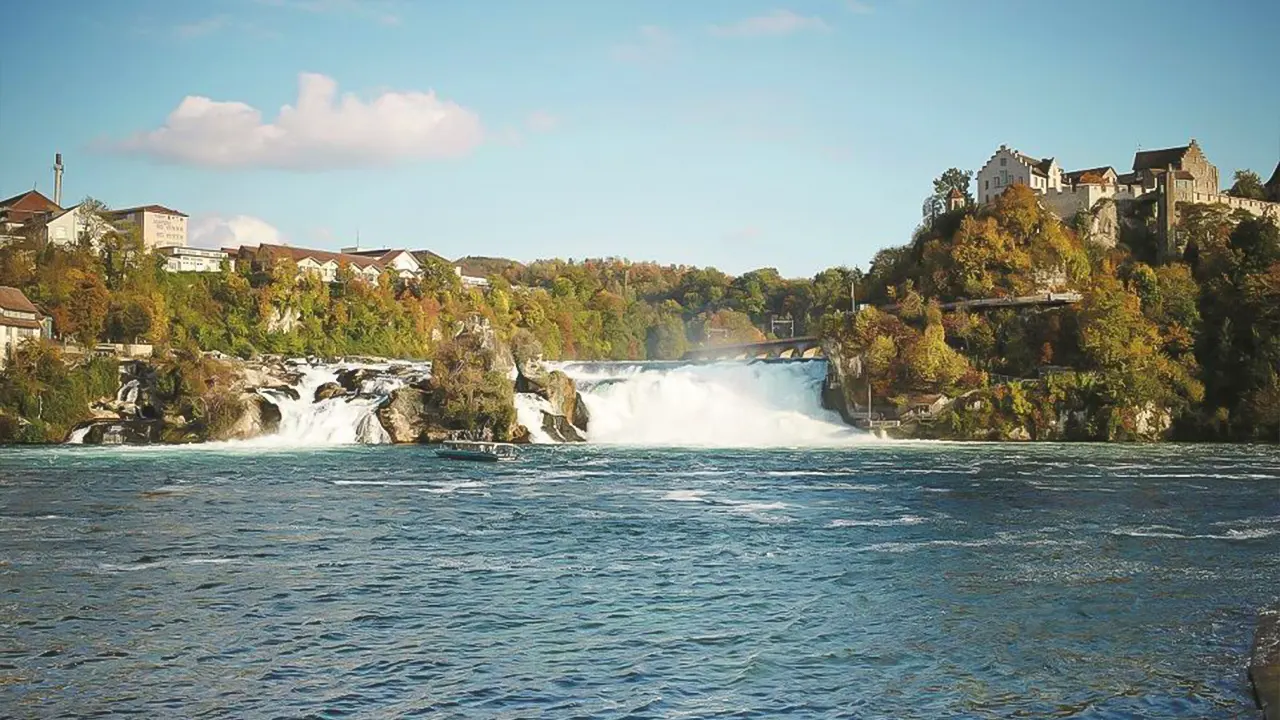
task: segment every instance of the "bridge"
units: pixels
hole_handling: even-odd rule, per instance
[[[685,360],[811,360],[824,358],[818,337],[806,336],[768,341],[757,343],[705,347],[687,351],[681,359]]]
[[[1079,292],[1060,292],[1058,293],[1043,293],[1034,295],[988,298],[941,303],[938,307],[944,312],[963,311],[979,311],[1006,308],[1040,307],[1044,308],[1057,307],[1078,303],[1083,299]],[[901,306],[897,304],[878,307],[886,312],[897,312]]]

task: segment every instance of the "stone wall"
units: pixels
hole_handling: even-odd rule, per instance
[[[1268,217],[1280,225],[1280,203],[1269,202],[1244,198],[1240,198],[1219,193],[1209,193],[1197,191],[1179,194],[1178,201],[1199,204],[1222,204],[1234,209],[1243,210],[1257,217]]]

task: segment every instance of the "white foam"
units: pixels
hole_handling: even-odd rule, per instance
[[[678,447],[840,447],[874,440],[867,434],[850,428],[834,413],[820,407],[820,393],[826,370],[825,362],[778,363],[723,363],[687,365],[632,363],[567,364],[559,366],[578,383],[591,417],[587,439],[597,443]]]
[[[1214,533],[1200,534],[1179,532],[1177,529],[1161,525],[1152,525],[1133,528],[1115,528],[1109,532],[1113,535],[1146,538],[1171,539],[1180,539],[1251,540],[1264,538],[1280,534],[1280,528],[1254,528],[1232,529],[1224,533]]]
[[[885,527],[914,525],[927,522],[927,518],[911,515],[906,515],[896,518],[854,519],[835,519],[828,525],[832,527]]]
[[[680,502],[711,502],[707,497],[709,491],[699,490],[676,490],[667,492],[663,496],[664,500]]]
[[[529,430],[532,442],[536,444],[546,444],[555,442],[543,429],[543,412],[553,412],[552,406],[546,399],[530,393],[516,393],[514,402],[517,416],[517,422]]]

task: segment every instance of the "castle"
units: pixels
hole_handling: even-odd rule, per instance
[[[977,173],[977,198],[981,204],[989,203],[1011,185],[1020,184],[1029,186],[1039,195],[1043,205],[1061,219],[1069,220],[1081,213],[1096,213],[1100,202],[1107,200],[1118,203],[1146,198],[1158,202],[1162,240],[1170,252],[1176,243],[1174,230],[1178,203],[1220,204],[1280,223],[1280,203],[1231,196],[1221,192],[1219,171],[1208,159],[1196,140],[1192,139],[1187,146],[1135,152],[1131,171],[1123,174],[1108,166],[1065,172],[1053,157],[1039,159],[1002,145]],[[1278,164],[1276,173],[1266,185],[1272,199],[1280,200],[1280,168]],[[1103,244],[1114,244],[1115,232],[1102,232]]]

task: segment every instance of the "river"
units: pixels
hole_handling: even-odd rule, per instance
[[[427,447],[0,448],[0,716],[76,718],[129,713],[144,717],[458,717],[1227,718],[1251,713],[1244,669],[1256,609],[1280,598],[1280,449],[1259,447],[933,444],[884,442],[823,449],[657,449],[598,445],[530,448],[520,463],[486,466],[441,461]]]

